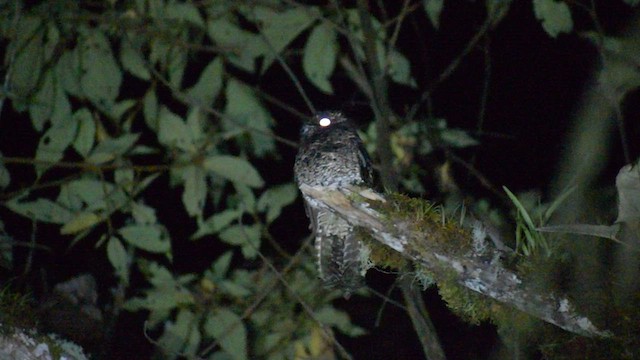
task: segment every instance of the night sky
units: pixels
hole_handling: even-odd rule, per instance
[[[514,192],[536,189],[546,191],[554,177],[582,95],[592,86],[599,63],[595,46],[574,32],[554,39],[547,35],[534,15],[529,1],[515,1],[505,19],[489,33],[491,70],[483,133],[476,132],[485,75],[484,54],[480,45],[466,57],[451,77],[437,87],[433,93],[432,115],[446,119],[449,127],[467,130],[481,142],[479,146],[455,152],[462,158],[473,162],[474,166],[497,186],[507,185]],[[440,30],[435,32],[422,12],[417,12],[402,30],[398,42],[398,49],[409,58],[419,89],[431,83],[461,50],[481,25],[484,18],[484,4],[480,1],[445,1]],[[370,334],[357,338],[339,337],[340,342],[358,359],[399,359],[422,358],[422,352],[409,318],[402,310],[387,303],[378,328],[373,325],[383,300],[374,296],[366,298],[356,296],[347,301],[339,300],[336,305],[348,311],[354,322],[369,330]],[[474,326],[464,323],[449,312],[434,289],[428,289],[423,296],[449,359],[486,359],[499,341],[494,325],[486,324]],[[37,268],[46,268],[48,286],[79,273],[91,271],[103,285],[112,282],[110,266],[102,253],[96,254],[92,243],[85,241],[68,250],[68,239],[60,239],[57,228],[44,224],[38,227],[39,236],[48,237],[56,253],[37,255]],[[365,98],[344,74],[338,73],[331,79],[336,93],[332,97],[321,93],[302,78],[302,84],[317,109],[341,109],[364,129],[373,118]],[[24,114],[16,113],[5,103],[0,123],[0,150],[3,155],[31,157],[38,140]],[[310,113],[282,68],[276,65],[260,77],[244,77],[273,96],[304,113]],[[307,220],[299,198],[293,205],[284,209],[283,215],[271,228],[286,250],[294,251],[299,246],[298,241],[308,234]],[[279,156],[255,164],[268,184],[279,184],[293,180],[293,160],[297,149],[278,143]],[[633,15],[630,7],[619,1],[597,1],[600,19],[606,34],[621,34]],[[200,271],[210,265],[212,248],[203,242],[192,244],[174,257],[175,268],[182,272]],[[640,153],[640,142],[635,141],[640,135],[640,94],[637,90],[625,99],[623,106],[632,160]],[[156,188],[149,189],[149,205],[165,209],[182,208],[180,192],[164,193],[168,188],[168,176],[163,175]],[[183,211],[159,211],[159,220],[167,225],[177,238],[185,238],[195,231],[195,226]],[[274,130],[281,137],[297,142],[300,119],[274,106],[269,108],[277,123]],[[614,132],[609,162],[601,178],[602,186],[612,186],[618,169],[625,164],[619,134]],[[419,91],[392,84],[389,91],[391,106],[401,117],[419,97]],[[0,215],[8,233],[26,242],[31,232],[31,222],[0,208]],[[121,350],[134,347],[145,353],[153,348],[138,331],[116,336],[115,347]],[[479,198],[492,196],[461,168],[453,167],[463,191]],[[383,295],[394,283],[394,276],[373,271],[367,275],[368,284]],[[593,29],[589,17],[579,6],[572,6],[572,14],[577,32]],[[27,184],[34,180],[32,171],[10,167],[13,182]],[[137,314],[121,320],[118,331],[140,326],[142,317]],[[49,179],[66,175],[65,170],[52,170],[48,174]],[[394,2],[386,2],[391,15],[398,11]],[[36,284],[42,281],[35,270],[30,279]],[[394,300],[403,300],[397,288],[391,295]],[[208,63],[208,59],[194,59],[194,66]],[[300,63],[293,62],[292,67],[297,74],[301,71]],[[16,251],[17,261],[25,256],[24,251]],[[43,286],[35,285],[33,289],[37,296]],[[108,296],[107,285],[100,295]],[[133,95],[142,89],[128,89]]]

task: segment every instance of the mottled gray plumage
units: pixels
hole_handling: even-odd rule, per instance
[[[371,162],[362,142],[350,121],[339,112],[320,112],[302,127],[300,147],[295,161],[294,170],[297,185],[322,186],[332,188],[338,188],[354,185],[371,187],[373,182]],[[341,217],[326,209],[321,208],[316,201],[305,196],[305,207],[307,215],[310,219],[312,229],[315,234],[315,244],[319,276],[326,287],[341,289],[346,297],[363,285],[361,258],[362,244],[356,235],[354,227]]]

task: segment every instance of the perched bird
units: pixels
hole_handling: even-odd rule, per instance
[[[294,172],[297,185],[320,186],[336,189],[349,186],[373,187],[373,179],[371,161],[351,121],[339,112],[320,112],[302,126],[300,147],[295,160]],[[362,258],[363,244],[356,234],[354,226],[338,215],[327,209],[320,206],[314,199],[304,196],[306,214],[310,218],[311,228],[315,235],[315,245],[319,275],[325,287],[342,290],[346,298],[364,284]]]

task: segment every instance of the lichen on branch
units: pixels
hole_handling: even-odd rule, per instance
[[[505,255],[495,248],[474,246],[474,239],[472,233],[441,217],[434,216],[437,212],[425,213],[418,225],[406,215],[420,211],[420,200],[405,198],[403,202],[395,195],[384,196],[379,194],[372,194],[370,189],[362,192],[355,188],[338,190],[319,187],[311,187],[302,185],[300,190],[306,195],[315,199],[351,223],[368,231],[374,239],[399,253],[404,258],[432,273],[436,282],[451,278],[459,285],[568,331],[585,336],[594,337],[608,337],[612,334],[595,326],[589,318],[576,312],[575,307],[567,297],[549,292],[542,292],[523,278],[516,272],[504,266],[500,260]],[[405,207],[404,211],[387,211],[394,208],[401,210]]]

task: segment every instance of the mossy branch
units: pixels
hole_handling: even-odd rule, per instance
[[[454,276],[458,284],[568,331],[585,336],[609,337],[611,333],[597,328],[590,319],[576,312],[570,300],[566,297],[548,292],[542,292],[526,281],[513,271],[504,267],[500,260],[502,254],[496,249],[475,246],[473,237],[471,233],[459,227],[432,217],[423,219],[418,226],[407,218],[406,214],[385,210],[392,206],[403,206],[399,201],[390,205],[383,196],[370,190],[358,193],[357,189],[332,189],[302,185],[300,188],[303,193],[319,201],[333,211],[344,217],[347,221],[368,231],[374,239],[398,252],[403,257],[423,267],[435,275],[436,281]],[[408,201],[419,201],[414,198]]]

